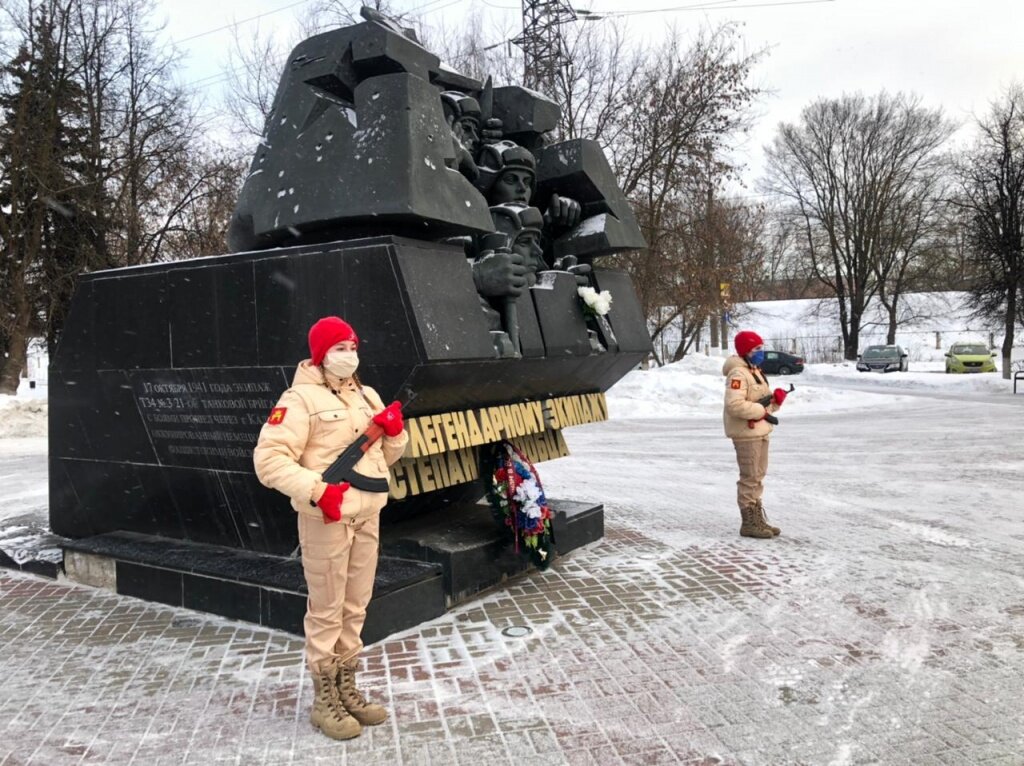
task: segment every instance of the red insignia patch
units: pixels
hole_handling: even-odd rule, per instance
[[[731,389],[736,390],[741,388],[741,381],[738,379],[733,379],[730,384]]]
[[[267,421],[268,424],[275,425],[280,424],[284,419],[287,409],[284,407],[274,407],[271,411]]]

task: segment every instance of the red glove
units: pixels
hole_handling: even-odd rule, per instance
[[[783,403],[787,395],[786,391],[780,388],[775,388],[772,395],[774,401],[776,405],[781,406]]]
[[[381,427],[386,435],[390,437],[394,437],[400,434],[404,427],[404,421],[401,412],[401,405],[398,401],[394,401],[383,410],[372,418],[372,421]]]
[[[340,484],[328,484],[321,498],[317,501],[316,505],[321,509],[325,523],[331,523],[340,521],[342,516],[341,509],[344,493],[351,487],[347,481]]]

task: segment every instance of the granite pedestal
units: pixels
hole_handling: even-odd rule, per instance
[[[281,557],[134,533],[118,532],[64,542],[64,567],[70,579],[125,595],[214,614],[302,635],[302,622],[306,607],[306,589],[301,562],[297,557]],[[383,556],[379,563],[363,634],[364,642],[370,643],[443,614],[446,608],[441,565]]]

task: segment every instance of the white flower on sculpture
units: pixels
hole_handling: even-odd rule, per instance
[[[586,308],[595,315],[602,316],[606,315],[610,310],[612,302],[612,297],[609,291],[605,290],[598,292],[593,288],[588,286],[584,286],[577,289],[578,294],[583,301]]]

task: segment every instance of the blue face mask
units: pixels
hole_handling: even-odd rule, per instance
[[[763,349],[760,349],[750,353],[747,358],[752,365],[756,366],[760,366],[763,362],[765,357],[765,353]]]

